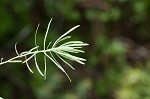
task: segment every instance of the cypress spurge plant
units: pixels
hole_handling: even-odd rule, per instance
[[[71,81],[70,77],[68,75],[64,69],[55,58],[53,55],[53,54],[57,54],[54,56],[56,56],[65,63],[69,66],[74,70],[76,69],[70,65],[65,59],[69,59],[70,60],[75,61],[81,64],[85,64],[86,59],[75,56],[74,53],[78,54],[79,53],[84,53],[84,51],[80,49],[84,46],[87,46],[88,44],[81,41],[68,41],[62,44],[60,44],[61,42],[66,40],[67,39],[71,38],[71,36],[67,36],[68,34],[80,26],[78,25],[72,28],[61,36],[60,36],[52,45],[50,41],[48,45],[46,45],[47,36],[49,31],[49,29],[52,19],[51,19],[47,27],[47,28],[44,39],[43,44],[43,50],[39,50],[38,48],[40,47],[37,45],[37,33],[39,26],[39,24],[36,30],[35,37],[35,47],[34,47],[28,51],[25,51],[19,54],[17,48],[17,42],[15,45],[15,49],[17,56],[5,61],[4,62],[2,57],[1,60],[0,65],[2,65],[8,63],[18,63],[18,62],[26,64],[27,67],[30,72],[33,73],[33,72],[28,63],[29,60],[34,59],[35,65],[40,75],[44,77],[45,80],[46,78],[46,73],[47,63],[47,59],[51,60],[59,69],[61,69],[69,79]],[[44,72],[41,71],[37,62],[37,58],[36,55],[38,54],[40,53],[44,54]],[[25,60],[22,60],[23,59]]]

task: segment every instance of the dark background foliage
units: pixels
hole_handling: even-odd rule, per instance
[[[53,18],[48,37],[48,41],[54,41],[61,35],[75,25],[80,24],[80,27],[71,33],[73,39],[80,40],[91,44],[83,49],[87,53],[78,55],[87,59],[86,65],[81,65],[71,61],[71,63],[77,70],[72,70],[61,61],[59,61],[64,67],[69,74],[72,80],[71,84],[66,76],[50,61],[48,63],[47,78],[45,81],[38,73],[32,60],[30,63],[30,67],[34,70],[34,74],[30,73],[25,65],[20,63],[14,64],[7,64],[0,66],[0,96],[6,99],[150,99],[150,28],[150,0],[0,0],[0,57],[2,57],[6,60],[16,55],[14,49],[15,42],[19,42],[17,47],[20,52],[31,49],[34,45],[34,36],[37,25],[41,23],[38,33],[38,44],[42,46],[43,40],[47,25],[50,19]],[[44,67],[43,62],[43,57],[39,55],[38,61],[42,69]]]

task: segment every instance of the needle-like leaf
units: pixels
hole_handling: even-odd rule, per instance
[[[80,49],[84,46],[87,46],[88,44],[81,41],[68,41],[66,42],[64,41],[68,39],[72,37],[71,36],[67,36],[68,34],[80,26],[81,25],[78,25],[72,28],[57,39],[53,44],[51,48],[50,47],[51,42],[47,45],[46,46],[46,42],[50,26],[52,19],[51,19],[48,24],[46,32],[44,38],[43,45],[43,49],[41,50],[38,49],[39,47],[37,43],[37,32],[40,25],[41,24],[38,24],[35,35],[35,47],[31,48],[29,51],[25,51],[19,54],[17,48],[17,42],[15,45],[15,51],[17,55],[17,56],[5,61],[4,62],[2,57],[1,60],[0,65],[8,63],[19,63],[17,62],[25,63],[30,72],[33,73],[33,72],[28,63],[28,61],[30,61],[34,56],[34,60],[36,68],[40,75],[44,76],[44,79],[46,79],[47,61],[47,59],[50,59],[61,71],[65,73],[65,74],[68,78],[71,81],[70,77],[64,69],[55,58],[53,54],[57,54],[56,55],[57,57],[73,69],[75,70],[75,68],[70,65],[66,60],[65,62],[65,58],[70,60],[75,61],[81,64],[86,64],[83,62],[87,60],[85,59],[71,54],[83,53],[85,52]],[[37,61],[37,57],[36,55],[40,53],[42,53],[44,56],[44,73],[41,71]],[[59,43],[61,42],[63,41],[66,43],[60,44],[59,46],[55,46]],[[25,58],[25,60],[23,61],[19,58]],[[55,53],[52,54],[52,52],[53,52]]]

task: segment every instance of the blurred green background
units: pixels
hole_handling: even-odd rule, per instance
[[[81,65],[72,61],[71,63],[76,69],[75,71],[70,69],[66,64],[59,60],[73,81],[71,83],[64,74],[50,61],[48,62],[47,79],[45,80],[38,74],[33,61],[30,61],[30,65],[35,73],[31,74],[25,65],[20,63],[14,64],[7,64],[0,66],[0,96],[6,99],[150,99],[150,19],[150,0],[0,0],[0,56],[5,60],[10,58],[16,56],[14,48],[15,42],[18,42],[18,51],[20,52],[31,49],[34,45],[34,36],[36,28],[39,22],[41,24],[38,33],[38,44],[42,46],[43,40],[47,25],[50,19],[53,18],[48,37],[48,41],[53,41],[74,26],[80,24],[80,27],[71,33],[74,40],[81,40],[91,45],[84,47],[86,54],[78,55],[87,59],[86,65]],[[38,61],[42,69],[44,67],[43,62],[43,57],[39,56]]]

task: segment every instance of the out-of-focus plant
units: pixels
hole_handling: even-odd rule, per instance
[[[117,85],[120,85],[116,88],[115,93],[115,98],[118,99],[149,99],[150,95],[149,93],[150,89],[150,84],[149,86],[150,81],[149,76],[150,75],[149,70],[149,63],[145,65],[147,67],[143,68],[138,68],[140,67],[134,68],[130,67],[126,68],[127,69],[123,72],[121,77],[123,77],[119,80],[119,84]]]
[[[75,56],[70,53],[80,53],[80,52],[84,53],[85,52],[81,50],[82,47],[88,45],[87,43],[83,43],[82,41],[69,41],[59,45],[60,46],[57,46],[59,43],[67,39],[71,38],[71,36],[65,36],[75,29],[79,27],[79,25],[76,26],[72,28],[57,39],[53,44],[51,48],[50,47],[51,41],[46,47],[46,41],[49,30],[49,29],[52,19],[51,19],[47,27],[47,30],[44,39],[43,47],[44,46],[43,50],[38,50],[39,46],[38,47],[36,38],[37,34],[37,31],[39,27],[39,24],[36,30],[35,37],[35,47],[34,47],[28,51],[25,51],[19,54],[16,47],[17,43],[15,45],[15,49],[17,56],[10,59],[6,61],[3,61],[3,58],[1,58],[1,62],[0,65],[2,65],[8,63],[16,63],[20,62],[22,63],[26,63],[27,67],[32,74],[33,72],[28,63],[29,60],[33,58],[34,58],[35,64],[36,67],[39,73],[46,78],[47,59],[47,58],[51,60],[56,66],[64,72],[71,82],[71,80],[70,78],[64,69],[55,58],[52,53],[55,53],[57,57],[73,69],[74,69],[68,62],[63,59],[65,58],[74,61],[75,61],[81,64],[86,64],[83,62],[87,60],[86,59]],[[45,69],[43,74],[39,67],[37,61],[36,55],[40,53],[43,53],[44,55],[44,59]],[[26,60],[21,60],[20,58],[24,58]]]

